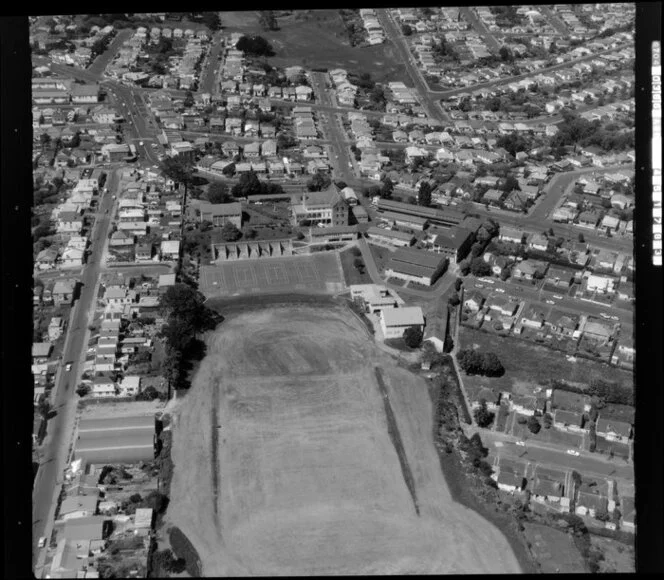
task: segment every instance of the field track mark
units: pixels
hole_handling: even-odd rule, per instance
[[[211,457],[212,459],[211,472],[213,492],[213,500],[215,523],[218,532],[220,532],[219,527],[218,509],[219,495],[219,479],[218,436],[218,418],[217,414],[219,399],[219,387],[218,380],[212,389],[212,402],[210,410],[211,438]]]
[[[384,405],[386,416],[389,436],[395,448],[400,464],[404,480],[412,498],[416,514],[419,516],[420,512],[413,478],[400,435],[394,414],[389,400],[389,396],[382,375],[382,371],[379,367],[375,367],[375,374]]]

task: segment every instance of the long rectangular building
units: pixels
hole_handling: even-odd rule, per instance
[[[414,234],[411,232],[406,232],[387,230],[372,226],[367,229],[366,234],[370,241],[374,240],[390,244],[396,246],[409,246],[414,242],[415,238]]]
[[[377,200],[377,208],[380,213],[390,212],[410,216],[427,219],[429,223],[444,227],[452,227],[461,223],[465,216],[462,212],[452,209],[447,209],[443,210],[415,205],[383,199]]]
[[[433,284],[445,271],[448,261],[446,256],[432,252],[407,248],[400,248],[394,252],[386,267],[386,274],[390,277],[394,277],[410,281],[429,286]]]

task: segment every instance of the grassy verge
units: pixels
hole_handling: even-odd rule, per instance
[[[602,363],[587,360],[571,364],[563,353],[510,336],[498,336],[462,325],[459,331],[459,348],[471,348],[476,344],[481,352],[493,352],[498,356],[506,371],[502,377],[489,379],[477,376],[465,378],[471,386],[492,386],[500,390],[511,391],[514,383],[527,382],[549,386],[552,378],[574,384],[582,384],[589,385],[593,379],[602,379],[612,382],[619,382],[623,385],[631,387],[633,383],[633,377],[631,373],[614,368]]]
[[[454,500],[473,510],[498,527],[505,535],[524,573],[536,572],[536,568],[520,528],[518,515],[511,511],[500,511],[499,505],[504,510],[510,509],[508,505],[501,502],[497,492],[482,465],[483,461],[476,457],[472,461],[468,461],[469,457],[461,448],[468,449],[468,441],[460,427],[458,409],[463,407],[453,381],[441,376],[438,381],[431,382],[429,391],[432,399],[435,416],[433,436],[438,453],[442,471]]]
[[[347,286],[354,284],[368,284],[372,283],[371,278],[367,272],[366,267],[357,248],[351,248],[340,252],[340,257],[345,280]],[[359,268],[355,266],[355,260],[361,260],[362,266]]]
[[[169,529],[169,539],[173,552],[177,557],[185,560],[186,564],[186,571],[194,578],[202,576],[202,567],[200,558],[195,548],[183,532],[178,527],[174,526]]]
[[[381,369],[377,367],[374,370],[377,381],[383,400],[386,416],[388,430],[388,434],[397,454],[401,468],[405,483],[410,493],[414,506],[415,512],[420,515],[417,497],[412,473],[410,468],[400,435],[395,416],[390,403],[387,388],[384,382]]]

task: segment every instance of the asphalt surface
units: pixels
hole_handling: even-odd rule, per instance
[[[112,40],[104,53],[98,56],[92,64],[88,67],[87,71],[94,75],[102,76],[107,66],[113,59],[113,58],[124,42],[132,36],[134,32],[132,29],[124,29],[117,32],[117,35]]]
[[[381,24],[385,32],[386,38],[391,41],[405,66],[412,83],[419,93],[419,100],[429,117],[445,120],[449,118],[447,114],[442,107],[439,98],[435,98],[428,85],[424,79],[421,72],[417,66],[408,46],[406,41],[397,25],[385,9],[377,9],[376,13]]]
[[[43,550],[36,549],[39,536],[50,536],[52,528],[59,487],[66,464],[71,435],[73,430],[78,396],[75,391],[82,372],[82,365],[86,350],[90,309],[94,302],[101,264],[110,224],[110,210],[113,204],[112,195],[117,192],[119,181],[117,173],[108,175],[106,186],[110,191],[103,195],[99,203],[99,212],[91,237],[91,251],[81,277],[82,285],[80,295],[73,308],[63,351],[62,364],[56,375],[55,385],[51,394],[51,404],[58,414],[48,422],[42,463],[35,478],[33,489],[33,562],[43,563]],[[73,366],[67,373],[63,366],[70,362]]]
[[[351,168],[352,167],[351,154],[349,147],[346,143],[346,136],[340,121],[336,115],[328,114],[318,116],[318,124],[326,140],[330,141],[331,145],[329,159],[329,161],[333,168],[335,176],[349,184],[356,180],[355,176]],[[317,98],[321,104],[332,107],[331,92],[326,86],[326,77],[324,73],[312,72],[311,77],[312,84]]]
[[[467,7],[459,7],[460,12],[471,25],[483,38],[488,48],[496,54],[501,47],[503,45],[497,40],[471,8]]]
[[[223,48],[223,43],[222,39],[223,33],[219,31],[213,36],[211,48],[208,52],[206,64],[201,73],[201,79],[199,85],[198,92],[214,94],[218,93],[217,75],[220,68],[221,61],[218,58]]]
[[[515,441],[520,441],[518,437],[488,430],[478,429],[484,445],[490,448],[492,454],[539,463],[539,465],[566,470],[575,469],[586,478],[597,477],[622,479],[628,481],[634,481],[633,465],[617,457],[611,460],[606,457],[580,450],[578,457],[568,454],[564,448],[530,439],[525,442],[525,446],[517,446]],[[503,446],[496,446],[495,442],[502,442]]]

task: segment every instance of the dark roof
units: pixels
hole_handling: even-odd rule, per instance
[[[449,229],[447,232],[436,235],[435,243],[441,246],[453,249],[458,251],[473,235],[473,231],[462,227],[458,226]]]
[[[419,266],[433,270],[437,269],[446,259],[444,256],[430,251],[413,249],[400,248],[394,252],[390,261],[390,265],[395,264],[409,264]]]

